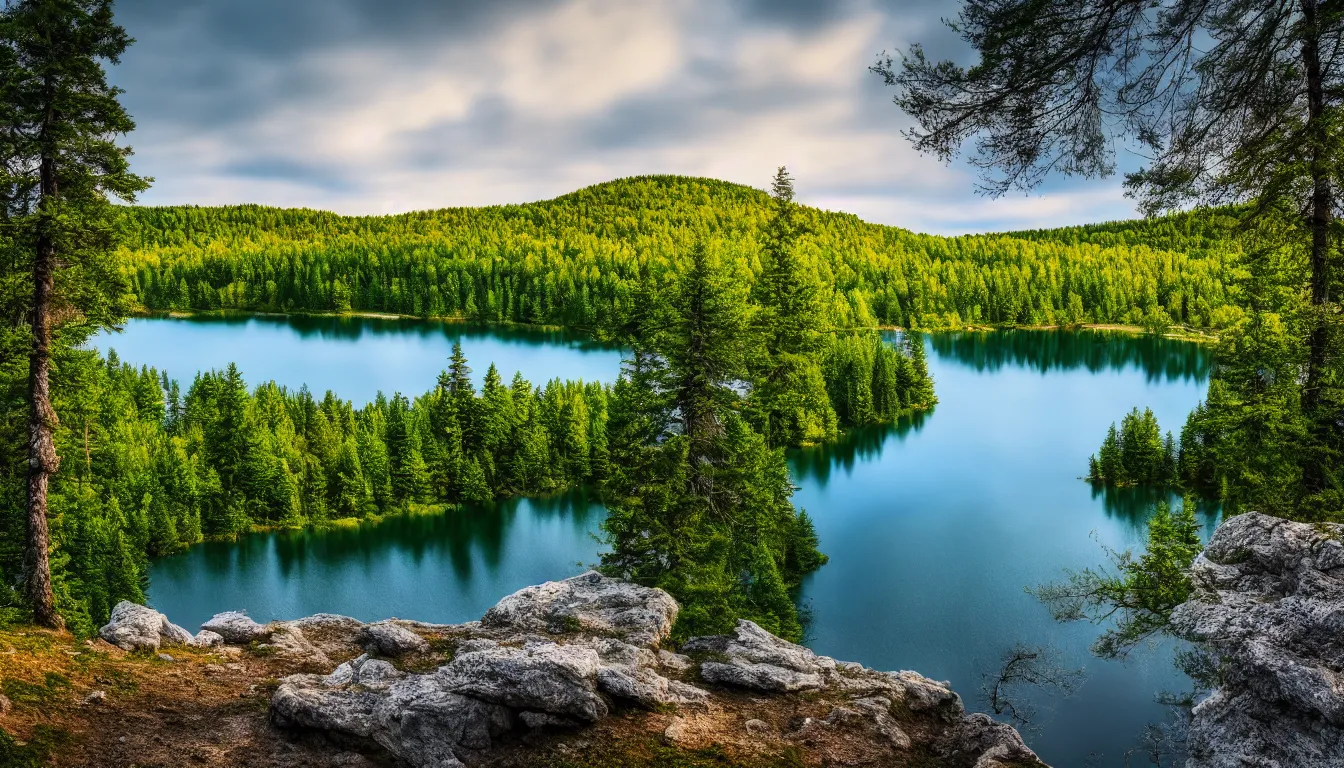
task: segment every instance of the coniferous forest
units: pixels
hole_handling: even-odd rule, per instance
[[[344,217],[324,212],[247,206],[223,208],[133,208],[125,210],[127,234],[121,253],[135,299],[148,310],[365,311],[574,326],[612,335],[628,321],[641,285],[665,286],[683,269],[691,246],[703,239],[745,280],[762,273],[772,215],[769,195],[755,189],[708,179],[657,176],[614,180],[546,202],[476,209],[451,209],[382,217]],[[1227,210],[1061,230],[947,238],[865,223],[855,216],[798,206],[796,259],[824,288],[821,309],[835,327],[895,326],[933,329],[974,325],[1046,325],[1092,323],[1223,328],[1237,322],[1241,305],[1234,288],[1240,244],[1230,236],[1236,220]]]
[[[458,346],[433,390],[412,397],[396,392],[359,407],[329,391],[321,397],[268,383],[249,389],[236,366],[199,374],[186,386],[163,373],[79,349],[79,333],[60,339],[54,357],[55,446],[65,465],[50,487],[53,589],[57,608],[70,627],[88,634],[121,599],[144,600],[148,560],[210,538],[230,538],[261,528],[320,526],[396,513],[433,513],[453,506],[585,486],[597,488],[614,512],[607,526],[615,548],[604,567],[614,573],[666,587],[693,607],[684,620],[684,632],[720,630],[735,616],[749,616],[787,637],[803,632],[790,596],[802,577],[825,561],[806,513],[794,510],[782,448],[834,439],[842,428],[885,422],[936,403],[921,340],[912,336],[897,348],[874,332],[835,326],[820,283],[795,254],[803,230],[789,177],[782,169],[775,180],[760,258],[764,275],[747,289],[734,260],[700,243],[689,248],[686,267],[666,285],[635,283],[634,307],[610,333],[633,346],[626,370],[615,386],[553,380],[537,386],[518,376],[505,383],[491,364],[477,393],[469,364]],[[7,473],[0,567],[13,584],[24,568],[22,471]],[[21,397],[6,411],[8,467],[22,467]],[[124,299],[125,273],[105,275],[101,290]],[[24,369],[14,364],[5,379],[8,392],[21,392]],[[679,547],[696,541],[697,550],[678,557],[659,549],[658,541]],[[705,512],[726,506],[739,512],[733,518]],[[742,572],[752,574],[749,588],[739,584]]]
[[[795,200],[794,178],[781,166],[765,189],[683,175],[649,175],[604,182],[547,201],[386,215],[344,216],[306,208],[136,205],[153,181],[134,172],[126,136],[136,127],[108,73],[134,41],[115,20],[110,0],[13,0],[0,7],[0,625],[38,625],[47,636],[95,634],[119,602],[149,599],[151,562],[203,543],[274,531],[354,527],[395,515],[492,515],[504,499],[587,490],[604,506],[604,518],[584,529],[601,544],[592,562],[577,565],[667,591],[680,605],[668,644],[734,631],[742,618],[796,643],[809,636],[807,597],[833,554],[817,530],[849,511],[814,518],[797,500],[861,507],[856,480],[845,497],[826,496],[826,482],[837,466],[850,482],[856,455],[898,444],[928,421],[927,440],[868,477],[864,511],[845,521],[844,542],[862,570],[923,564],[881,584],[866,571],[842,585],[872,603],[849,607],[848,628],[916,608],[891,598],[906,589],[968,605],[989,591],[980,580],[936,592],[947,567],[973,574],[972,535],[1019,535],[1022,520],[999,530],[975,517],[1010,494],[1027,495],[1046,473],[986,479],[984,487],[929,490],[911,460],[921,450],[960,470],[1041,451],[1048,440],[1029,429],[1047,421],[1076,391],[1049,390],[1041,381],[1058,368],[1109,369],[1119,377],[1154,362],[1157,348],[1103,348],[1107,340],[1080,327],[1216,343],[1210,367],[1192,355],[1170,363],[1169,378],[1208,382],[1178,433],[1143,403],[1124,403],[1088,464],[1093,497],[1160,499],[1121,526],[1147,529],[1139,555],[1102,546],[1108,564],[1030,588],[1056,619],[1100,624],[1092,649],[1118,659],[1149,640],[1178,632],[1172,616],[1204,587],[1190,566],[1204,545],[1196,507],[1214,507],[1227,519],[1252,510],[1307,523],[1344,522],[1344,271],[1339,268],[1344,9],[1311,0],[1259,14],[1249,3],[969,0],[953,28],[981,60],[968,68],[913,46],[869,70],[895,89],[904,134],[922,154],[947,162],[966,155],[990,195],[1035,189],[1049,175],[1109,177],[1120,146],[1142,149],[1124,183],[1143,220],[944,238],[864,221]],[[335,387],[286,388],[221,359],[208,371],[160,370],[90,348],[94,338],[136,316],[318,312],[570,328],[625,351],[615,383],[506,378],[457,344],[423,392],[382,392],[363,404]],[[965,364],[936,370],[964,407],[970,371],[1013,367],[999,413],[932,415],[939,387],[926,359],[927,332],[939,366],[952,357]],[[1168,699],[1188,712],[1198,697],[1234,677],[1233,653],[1195,636],[1192,652],[1173,655],[1196,691]],[[1030,682],[1067,688],[1068,672],[1023,646],[988,688]],[[859,714],[901,751],[913,747],[882,698]],[[846,686],[851,668],[818,662],[823,687],[861,707]],[[569,719],[504,703],[501,717],[568,727]],[[824,468],[808,488],[791,456]],[[1019,559],[1040,541],[993,546]],[[1054,331],[1045,345],[1010,334]],[[1047,418],[1003,412],[1027,403]],[[907,678],[910,698],[935,690]],[[965,451],[974,430],[998,432]],[[1002,597],[985,614],[1021,607]],[[1164,503],[1173,490],[1186,500],[1179,510]]]

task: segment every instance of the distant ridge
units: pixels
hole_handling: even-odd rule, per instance
[[[641,278],[659,285],[675,272],[685,251],[699,239],[738,267],[747,281],[759,270],[759,232],[770,215],[768,195],[751,187],[713,179],[659,175],[616,179],[539,202],[361,217],[255,205],[136,207],[125,208],[130,234],[125,254],[134,295],[145,310],[371,311],[561,325],[611,331],[628,317],[632,291]],[[1238,316],[1225,291],[1240,250],[1226,212],[1002,234],[940,237],[862,221],[857,215],[803,207],[802,216],[812,231],[800,246],[800,255],[834,291],[827,298],[839,323],[851,326],[948,327],[1077,323],[1225,326]]]

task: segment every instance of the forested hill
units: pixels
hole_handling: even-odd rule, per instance
[[[768,219],[768,195],[752,188],[709,179],[651,176],[615,180],[547,201],[519,205],[448,209],[389,216],[347,217],[320,211],[252,206],[130,208],[127,258],[134,292],[145,309],[356,310],[516,321],[611,329],[626,319],[641,278],[663,285],[694,242],[703,239],[749,281],[760,270],[758,231]],[[947,238],[867,223],[852,215],[804,208],[801,215],[811,230],[800,245],[802,259],[834,293],[830,298],[832,320],[839,326],[897,325],[930,328],[968,324],[1145,323],[1222,327],[1237,317],[1226,285],[1237,252],[1225,217],[1187,214],[1149,222],[1129,222],[1043,231]]]

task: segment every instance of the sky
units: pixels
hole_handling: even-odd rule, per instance
[[[921,42],[931,53],[967,62],[968,50],[940,21],[956,12],[955,2],[883,0],[116,0],[117,19],[137,41],[109,72],[138,128],[130,137],[135,171],[155,178],[140,204],[263,204],[373,214],[542,200],[618,177],[664,173],[712,177],[764,188],[778,165],[790,167],[800,202],[922,232],[949,234],[1056,226],[1133,217],[1134,207],[1121,192],[1120,179],[1053,179],[1029,195],[1016,193],[994,200],[976,194],[974,171],[915,153],[901,133],[909,124],[880,78],[867,70],[881,53]]]

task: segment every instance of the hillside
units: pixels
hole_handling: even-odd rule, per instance
[[[617,328],[630,311],[631,297],[642,276],[661,285],[696,240],[705,240],[748,281],[759,271],[758,231],[768,219],[767,195],[749,187],[700,178],[651,176],[615,180],[547,201],[519,205],[447,209],[390,216],[347,217],[321,211],[253,206],[129,208],[126,260],[136,298],[146,310],[373,311],[578,326],[602,331]],[[831,317],[841,326],[895,325],[930,328],[975,324],[1138,323],[1155,318],[1196,327],[1224,327],[1238,316],[1228,287],[1237,252],[1226,216],[1185,214],[1151,222],[1126,222],[1056,230],[946,238],[863,222],[854,215],[803,208],[810,232],[801,246],[803,260],[833,289]]]

